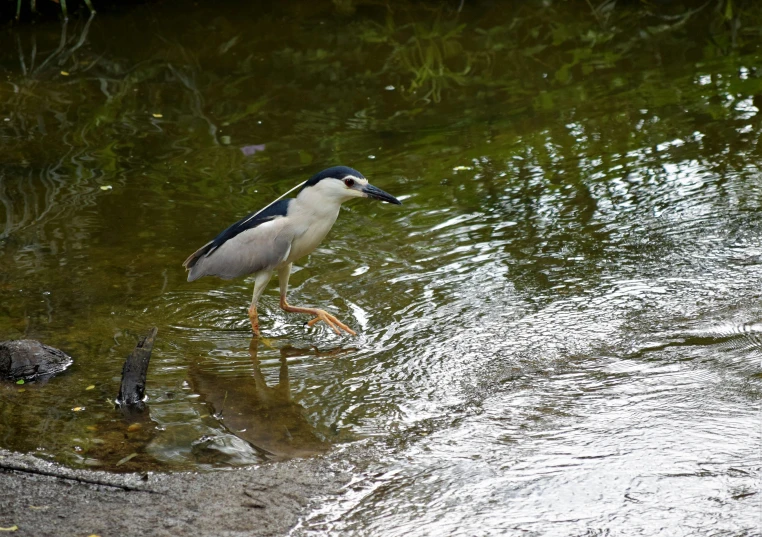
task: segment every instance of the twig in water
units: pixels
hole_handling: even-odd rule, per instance
[[[62,474],[50,471],[2,463],[0,463],[0,470],[8,471],[53,477],[61,479],[73,481],[84,484],[100,486],[120,489],[126,491],[132,491],[149,493],[154,494],[163,494],[149,489],[138,488],[122,484],[115,484],[93,479],[84,478]]]

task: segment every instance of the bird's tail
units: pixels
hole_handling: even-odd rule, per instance
[[[211,250],[213,241],[210,241],[192,254],[183,262],[183,266],[189,271],[188,282],[193,281],[205,275],[200,270],[194,270],[194,268],[200,259],[204,256]]]

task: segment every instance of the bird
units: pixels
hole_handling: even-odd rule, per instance
[[[396,197],[372,185],[358,170],[344,166],[334,166],[317,173],[259,211],[250,214],[230,226],[189,256],[183,264],[188,272],[187,281],[191,282],[205,276],[216,276],[226,280],[254,274],[253,296],[248,311],[252,331],[258,339],[261,335],[256,305],[273,274],[277,270],[280,288],[280,307],[287,312],[309,314],[315,317],[306,323],[310,327],[323,320],[339,336],[342,330],[354,336],[356,332],[323,309],[294,306],[287,302],[288,283],[294,262],[313,252],[326,236],[336,221],[342,204],[355,198],[368,198],[398,205],[403,205]],[[298,188],[295,198],[284,197]]]

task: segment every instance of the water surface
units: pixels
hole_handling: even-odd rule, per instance
[[[76,359],[68,372],[44,385],[0,386],[0,445],[75,465],[117,470],[225,468],[301,456],[327,457],[358,476],[340,497],[326,498],[295,534],[422,535],[757,535],[762,524],[759,411],[762,326],[759,285],[762,269],[759,15],[752,9],[619,7],[595,12],[564,2],[413,4],[291,2],[276,6],[223,4],[178,10],[169,2],[60,23],[43,23],[5,31],[0,51],[0,338],[34,338],[63,349]],[[357,338],[337,337],[325,326],[306,329],[302,317],[281,312],[275,283],[260,302],[261,321],[272,346],[252,345],[246,310],[252,282],[203,279],[188,285],[180,262],[217,232],[318,171],[333,164],[350,165],[405,202],[401,208],[358,200],[347,204],[328,239],[291,277],[291,303],[325,307],[358,331]],[[123,360],[148,326],[160,328],[149,374],[149,416],[132,424],[112,409]]]

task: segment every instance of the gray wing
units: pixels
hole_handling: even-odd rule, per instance
[[[188,281],[193,281],[201,277],[209,275],[217,276],[224,279],[230,279],[258,272],[273,270],[285,260],[289,254],[293,237],[288,233],[283,222],[284,218],[278,218],[242,232],[228,240],[208,254],[199,256],[189,268]]]

